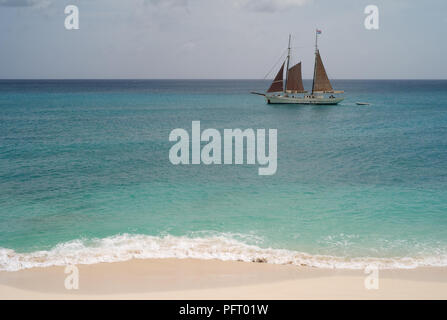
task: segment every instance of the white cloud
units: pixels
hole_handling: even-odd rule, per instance
[[[273,12],[277,11],[305,5],[311,2],[313,0],[233,0],[235,6],[245,8],[252,11],[263,12]]]
[[[47,7],[51,4],[51,0],[0,0],[0,6],[19,7],[40,7],[42,8]]]
[[[176,6],[182,7],[186,7],[188,4],[188,0],[144,0],[144,3],[147,4],[151,4],[159,6],[174,7],[178,7]]]

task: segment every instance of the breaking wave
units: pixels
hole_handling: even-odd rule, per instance
[[[374,258],[370,257],[358,258],[348,258],[325,255],[311,255],[306,253],[284,249],[262,248],[256,245],[246,243],[240,238],[225,234],[200,237],[172,236],[158,236],[121,234],[100,239],[85,239],[75,240],[59,244],[50,250],[19,253],[10,249],[0,248],[0,270],[7,271],[14,271],[36,267],[59,266],[77,264],[92,264],[104,262],[111,262],[126,261],[132,259],[186,258],[203,259],[215,259],[227,261],[265,262],[275,264],[287,264],[323,268],[360,269],[373,265],[385,269],[426,267],[431,266],[447,266],[447,255],[443,255],[419,258]]]

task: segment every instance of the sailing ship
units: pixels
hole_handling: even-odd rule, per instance
[[[318,48],[318,35],[322,33],[317,28],[315,42],[315,59],[313,81],[311,94],[304,90],[301,69],[301,61],[290,68],[289,68],[291,48],[290,46],[291,38],[289,34],[289,41],[287,58],[283,63],[272,83],[266,93],[251,92],[254,94],[263,95],[269,104],[306,104],[329,105],[336,105],[345,98],[333,96],[344,92],[345,91],[337,91],[333,89],[326,72]],[[286,67],[286,75],[284,80],[284,67]]]

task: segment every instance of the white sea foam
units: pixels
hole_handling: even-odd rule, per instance
[[[260,261],[275,264],[289,264],[325,268],[362,269],[373,264],[380,268],[386,269],[399,268],[413,268],[425,266],[447,266],[447,255],[442,255],[430,257],[412,258],[348,258],[320,255],[312,255],[296,251],[282,249],[262,248],[256,245],[248,244],[233,236],[224,234],[196,237],[154,236],[122,234],[101,239],[77,240],[59,244],[50,250],[27,253],[19,253],[10,249],[0,248],[0,270],[13,271],[36,267],[43,267],[76,264],[93,264],[103,262],[109,262],[124,261],[132,259],[176,258],[217,259],[227,261]]]

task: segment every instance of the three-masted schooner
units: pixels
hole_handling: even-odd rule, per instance
[[[278,104],[306,104],[333,105],[337,104],[345,98],[333,96],[336,94],[343,93],[343,91],[334,91],[326,73],[318,48],[318,36],[322,31],[316,30],[315,53],[315,60],[313,81],[311,94],[304,90],[301,69],[301,62],[289,68],[291,48],[290,46],[291,38],[289,34],[289,41],[287,58],[282,64],[280,69],[266,93],[262,94],[254,92],[253,93],[265,96],[267,103]],[[284,69],[286,65],[286,75],[283,80]]]

